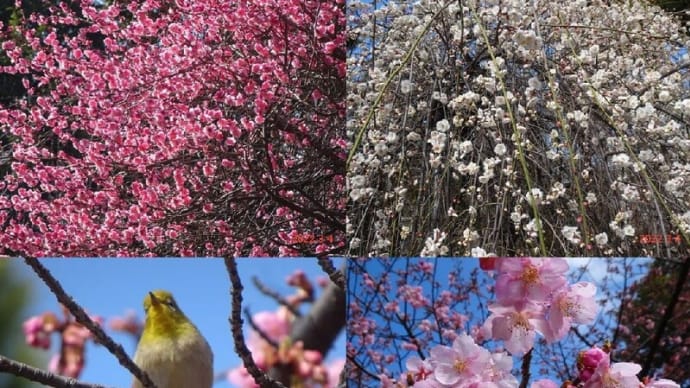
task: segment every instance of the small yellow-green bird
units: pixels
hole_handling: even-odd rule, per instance
[[[142,370],[146,372],[158,388],[210,388],[213,383],[213,356],[210,346],[193,323],[189,320],[179,308],[171,293],[163,290],[157,290],[148,293],[144,300],[144,309],[146,313],[145,325],[135,354],[134,361]],[[135,378],[131,388],[143,388],[142,382]]]

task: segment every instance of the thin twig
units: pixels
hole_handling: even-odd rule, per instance
[[[297,309],[284,298],[277,292],[271,289],[260,281],[257,276],[253,276],[252,281],[256,288],[263,294],[271,298],[275,301],[282,306],[286,307],[293,315],[297,317],[301,317],[301,312]]]
[[[242,360],[245,368],[259,386],[263,388],[286,388],[283,384],[272,379],[257,366],[253,359],[251,351],[247,347],[244,338],[242,327],[243,322],[241,308],[243,287],[237,269],[235,258],[225,258],[224,260],[232,286],[231,289],[232,303],[231,314],[229,321],[235,346],[235,351]]]
[[[118,362],[134,375],[145,387],[152,388],[157,388],[147,374],[140,369],[131,359],[120,345],[115,342],[104,332],[102,328],[93,321],[83,309],[82,307],[77,304],[71,296],[68,296],[60,284],[40,262],[36,258],[26,257],[24,260],[44,282],[54,294],[59,302],[68,309],[78,322],[87,328],[94,336],[99,343],[103,345],[117,358]]]
[[[0,355],[0,372],[7,372],[16,376],[20,377],[49,386],[59,388],[106,388],[106,386],[81,382],[75,379],[57,375],[53,373],[10,359]]]
[[[254,331],[258,333],[261,338],[274,348],[277,349],[279,348],[279,344],[277,342],[270,338],[268,334],[263,331],[254,321],[251,316],[249,308],[244,308],[243,312],[250,326]]]

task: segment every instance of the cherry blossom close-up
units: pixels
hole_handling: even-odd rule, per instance
[[[595,388],[687,387],[690,383],[690,373],[686,367],[690,359],[690,337],[687,330],[690,319],[690,290],[687,286],[690,261],[658,260],[635,258],[485,258],[377,258],[352,260],[348,267],[347,334],[348,386],[407,387],[578,387]]]
[[[690,35],[690,0],[0,0],[0,388],[286,388],[690,388]]]

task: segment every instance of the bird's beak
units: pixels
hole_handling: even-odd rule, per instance
[[[160,301],[157,299],[153,292],[149,292],[149,295],[153,304],[159,304]]]

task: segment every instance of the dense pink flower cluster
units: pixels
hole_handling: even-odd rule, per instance
[[[8,128],[10,173],[0,176],[0,254],[94,256],[119,255],[243,256],[286,255],[326,252],[342,246],[344,204],[344,86],[345,66],[344,1],[288,0],[218,2],[140,0],[97,5],[87,1],[76,11],[62,3],[39,14],[22,15],[19,24],[3,30],[1,51],[11,63],[0,67],[0,72],[22,75],[28,96],[9,106],[0,106],[0,127]],[[88,36],[102,36],[104,48],[98,48]],[[65,30],[79,31],[74,36],[64,35]]]
[[[582,282],[567,286],[565,274],[568,269],[568,263],[562,259],[521,258],[498,261],[496,269],[498,274],[495,288],[497,303],[490,305],[488,310],[493,312],[484,325],[486,337],[503,340],[506,348],[512,355],[521,355],[532,349],[537,332],[544,335],[548,342],[558,341],[566,335],[572,324],[588,324],[593,322],[598,310],[595,300],[596,288],[592,283]]]

